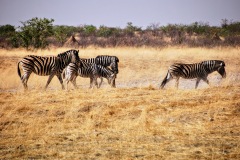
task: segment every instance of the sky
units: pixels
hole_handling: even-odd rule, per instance
[[[16,27],[21,26],[21,21],[23,22],[31,19],[35,17],[42,18],[54,19],[53,25],[67,25],[71,26],[92,25],[99,27],[101,25],[109,27],[118,27],[122,28],[126,27],[128,22],[132,22],[133,25],[144,28],[152,24],[157,24],[161,26],[169,24],[190,24],[196,22],[208,23],[212,26],[220,26],[223,18],[232,21],[240,21],[240,0],[0,0],[0,25],[10,24]]]

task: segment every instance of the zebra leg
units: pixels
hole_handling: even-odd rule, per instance
[[[25,73],[21,78],[22,83],[24,87],[24,90],[28,90],[28,88],[27,83],[31,73]]]
[[[47,83],[45,87],[45,91],[46,90],[48,86],[55,74],[51,74],[48,79]]]
[[[97,77],[94,77],[93,80],[94,86],[98,88]]]
[[[112,83],[112,87],[115,88],[116,88],[115,79],[117,78],[114,78]]]
[[[62,89],[65,89],[65,87],[64,87],[62,78],[61,74],[57,74],[57,76],[62,86]]]
[[[175,87],[178,89],[179,83],[179,78],[176,79]]]
[[[66,80],[66,89],[68,92],[68,86],[69,80]]]
[[[115,79],[113,81],[113,85],[111,85],[115,88],[116,88]]]
[[[103,81],[103,77],[100,77],[101,80],[99,84],[98,83],[98,88],[100,88]]]
[[[196,90],[198,86],[201,79],[202,78],[197,78],[195,88]]]
[[[72,81],[71,81],[73,85],[75,88],[75,89],[79,89],[78,88],[76,84],[76,80],[77,76],[75,76]]]
[[[94,78],[90,77],[90,85],[89,89],[93,88],[92,87],[93,79]]]
[[[66,84],[66,90],[68,90],[68,84],[70,80],[69,81],[69,77],[65,72],[64,70],[63,75],[63,77]]]

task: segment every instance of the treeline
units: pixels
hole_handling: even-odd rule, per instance
[[[235,46],[240,45],[240,22],[235,22],[223,19],[220,26],[211,26],[207,23],[200,22],[196,22],[189,25],[175,24],[169,24],[165,26],[161,26],[158,24],[151,24],[143,30],[141,27],[135,26],[130,22],[123,28],[102,26],[98,27],[91,25],[86,25],[74,27],[75,26],[53,25],[54,20],[45,18],[33,18],[24,22],[21,22],[22,26],[16,27],[8,24],[0,26],[0,48],[14,48],[23,47],[27,49],[41,49],[53,46],[58,47],[64,46],[75,47],[86,47],[90,46],[105,47],[130,46],[138,47],[142,46],[159,47],[171,45],[182,45],[194,47],[199,46],[203,47],[222,46]]]

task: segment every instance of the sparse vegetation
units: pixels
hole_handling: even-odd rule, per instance
[[[98,28],[93,25],[71,26],[52,26],[53,19],[45,19],[34,18],[25,22],[22,22],[22,26],[15,31],[14,26],[8,25],[0,26],[0,34],[1,46],[2,48],[21,47],[29,48],[30,47],[38,49],[47,47],[49,44],[56,47],[63,46],[66,41],[72,36],[75,36],[79,42],[79,46],[84,48],[89,46],[102,47],[124,47],[128,46],[139,47],[145,46],[152,47],[178,46],[201,47],[231,46],[236,46],[240,45],[240,22],[235,22],[223,19],[220,26],[211,26],[207,23],[203,22],[195,22],[189,25],[181,24],[169,24],[165,26],[162,26],[158,23],[153,23],[144,29],[141,27],[135,26],[132,22],[128,22],[124,28],[101,26]]]
[[[43,92],[43,87],[48,78],[31,75],[29,83],[30,92],[23,92],[23,88],[16,71],[17,61],[27,54],[46,55],[53,55],[69,49],[62,48],[47,50],[27,51],[23,49],[11,49],[13,50],[0,49],[0,105],[0,159],[191,159],[240,159],[240,145],[240,109],[240,75],[239,71],[240,53],[238,47],[201,48],[169,47],[159,49],[143,47],[138,48],[130,47],[101,48],[89,47],[85,49],[80,49],[79,56],[83,58],[94,57],[100,54],[105,54],[118,56],[120,60],[119,71],[116,81],[117,88],[113,89],[105,83],[100,89],[88,90],[89,79],[77,78],[78,90],[63,91],[59,89],[60,85],[56,76],[53,80],[48,91]],[[227,78],[222,80],[217,73],[212,73],[209,77],[211,85],[200,82],[199,90],[194,89],[195,81],[187,80],[182,80],[179,90],[174,89],[174,81],[170,82],[164,90],[157,90],[158,86],[166,74],[168,67],[175,62],[193,63],[209,59],[220,59],[225,61],[226,65]]]

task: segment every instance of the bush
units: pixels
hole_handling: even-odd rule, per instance
[[[15,33],[15,27],[11,25],[7,24],[8,25],[4,25],[0,26],[0,37],[5,38],[13,36]]]
[[[69,31],[67,26],[55,26],[54,29],[54,35],[57,40],[61,45],[62,47],[63,45],[64,44],[66,40],[69,35],[68,34]]]
[[[108,37],[112,35],[113,31],[112,29],[104,26],[100,26],[97,32],[97,35],[101,37]]]
[[[97,28],[95,26],[91,25],[85,25],[83,28],[83,33],[87,36],[94,36],[96,32]]]
[[[160,26],[159,23],[153,23],[144,30],[140,27],[134,26],[132,22],[128,22],[125,28],[119,28],[107,27],[103,25],[98,28],[92,25],[85,25],[77,27],[64,25],[56,26],[52,26],[53,19],[33,18],[25,22],[21,22],[22,26],[15,30],[14,26],[8,25],[0,26],[0,41],[1,47],[21,47],[38,49],[39,48],[46,48],[49,43],[56,46],[62,46],[70,36],[76,36],[81,47],[91,46],[92,45],[102,47],[127,46],[136,46],[134,47],[145,46],[160,47],[168,45],[180,45],[209,47],[222,45],[235,46],[240,45],[240,22],[234,22],[223,19],[222,22],[221,27],[215,26],[211,26],[207,23],[199,22],[195,22],[189,25],[175,24],[169,24],[165,26]]]
[[[16,36],[16,34],[15,27],[11,25],[7,24],[8,25],[4,25],[0,26],[0,39],[1,47],[8,48],[9,46],[13,47],[18,46],[14,44],[18,41],[14,41],[14,39]]]
[[[234,35],[240,35],[240,22],[229,22],[228,20],[224,19],[222,21],[221,27],[222,25],[222,30],[225,36]]]
[[[124,31],[127,36],[134,36],[134,32],[137,31],[141,31],[143,30],[139,27],[135,26],[133,26],[132,22],[128,22],[126,27],[125,27]]]
[[[52,22],[55,20],[51,19],[50,20],[46,18],[42,19],[36,18],[31,18],[33,19],[23,22],[21,22],[23,26],[18,29],[21,31],[19,31],[14,39],[15,42],[17,38],[20,42],[19,41],[19,45],[24,47],[27,49],[29,49],[29,47],[32,47],[37,49],[42,48],[46,48],[48,45],[47,38],[53,35],[53,27]]]

